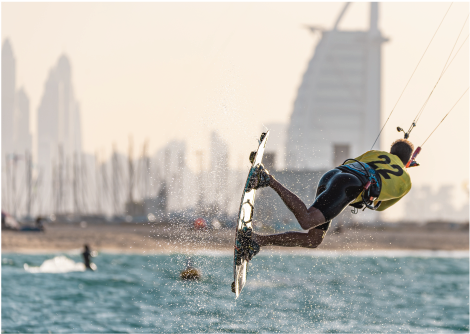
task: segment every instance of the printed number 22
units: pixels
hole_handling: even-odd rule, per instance
[[[403,173],[403,169],[398,165],[390,165],[391,160],[390,159],[387,155],[381,155],[377,157],[384,160],[382,160],[370,162],[368,162],[369,165],[376,170],[376,172],[380,174],[385,179],[389,179],[391,178],[389,174],[396,176],[401,176]],[[383,164],[388,165],[397,171],[395,171],[387,169],[378,169],[378,164]]]

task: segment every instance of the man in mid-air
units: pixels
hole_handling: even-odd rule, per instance
[[[405,139],[398,139],[391,146],[390,153],[376,150],[369,151],[354,159],[348,159],[344,164],[325,173],[318,183],[315,201],[309,208],[293,193],[286,188],[280,183],[261,165],[250,181],[250,187],[256,189],[269,186],[277,193],[296,218],[300,226],[307,232],[288,232],[270,235],[263,235],[252,233],[239,233],[240,242],[242,243],[244,256],[247,260],[251,260],[259,251],[261,247],[271,245],[275,246],[316,248],[321,244],[330,226],[332,219],[339,215],[348,205],[358,209],[365,206],[374,210],[383,211],[396,203],[408,193],[411,188],[411,182],[410,177],[405,168],[412,155],[414,148],[413,144]]]

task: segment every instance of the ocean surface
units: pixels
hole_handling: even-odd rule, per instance
[[[195,282],[183,282],[179,276],[185,265],[187,256],[182,254],[160,255],[98,254],[93,260],[97,267],[96,271],[84,271],[79,253],[34,255],[2,253],[2,333],[183,333],[206,332],[263,333],[454,333],[469,331],[469,263],[468,252],[386,252],[345,254],[307,250],[301,253],[262,253],[254,258],[248,273],[248,281],[240,297],[236,301],[230,287],[232,280],[232,255],[228,252],[216,254],[202,253],[192,256],[193,263],[202,272],[202,280]]]

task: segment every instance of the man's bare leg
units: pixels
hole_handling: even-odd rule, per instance
[[[268,185],[276,191],[286,205],[294,215],[302,228],[309,231],[307,232],[289,232],[271,235],[265,235],[253,234],[252,239],[257,245],[261,247],[270,245],[275,246],[317,248],[321,243],[326,233],[326,231],[314,228],[327,222],[321,211],[313,207],[307,208],[305,204],[301,201],[299,197],[290,191],[272,177],[271,177],[266,185]]]
[[[313,207],[307,208],[305,204],[294,194],[273,178],[270,179],[269,186],[274,189],[281,198],[285,204],[295,216],[301,227],[305,230],[309,230],[326,222],[325,218],[321,211]]]
[[[280,234],[269,235],[265,235],[253,234],[253,240],[261,246],[275,246],[294,247],[298,247],[315,248],[319,246],[323,240],[323,238],[326,233],[326,231],[318,229],[312,229],[307,232],[309,233],[297,232],[288,232]]]

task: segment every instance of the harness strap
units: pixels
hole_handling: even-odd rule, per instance
[[[381,188],[381,184],[380,179],[374,169],[366,163],[359,161],[355,159],[346,159],[340,167],[345,167],[354,173],[357,173],[365,177],[364,191],[362,193],[362,198],[361,209],[364,205],[368,208],[372,210],[377,210],[381,204],[380,200],[375,206],[373,202],[377,199],[380,194]],[[357,162],[352,164],[345,164],[346,162],[351,160]],[[361,166],[362,171],[354,167]]]

